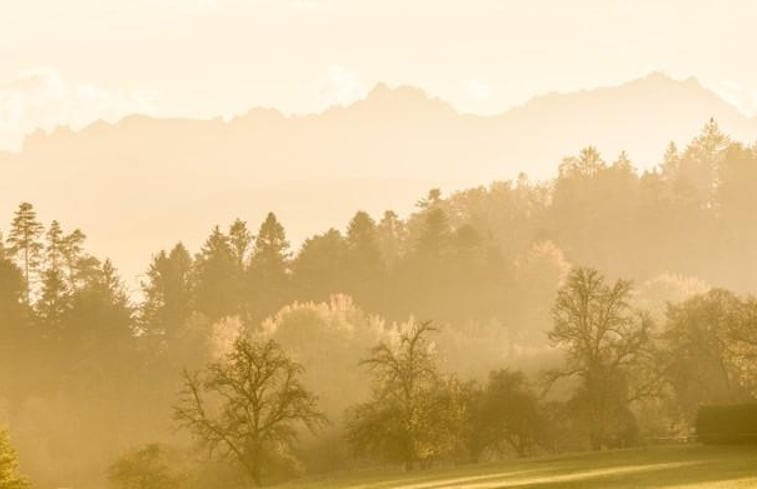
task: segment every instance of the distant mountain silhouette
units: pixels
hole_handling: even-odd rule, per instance
[[[109,249],[129,280],[146,264],[150,254],[180,238],[195,248],[213,223],[225,224],[238,215],[256,227],[268,209],[278,213],[295,242],[336,222],[345,222],[359,207],[375,214],[388,207],[404,213],[432,184],[452,189],[516,176],[520,171],[538,179],[554,176],[561,159],[592,143],[610,161],[625,149],[636,166],[649,169],[657,164],[670,139],[684,145],[710,117],[715,117],[725,132],[747,142],[757,138],[757,120],[748,118],[693,79],[678,81],[658,72],[642,78],[611,87],[538,97],[496,116],[460,114],[444,101],[431,97],[418,88],[377,85],[365,98],[345,107],[333,107],[319,114],[287,116],[275,110],[257,108],[231,121],[152,118],[140,115],[129,116],[114,124],[98,122],[76,132],[62,127],[50,133],[39,132],[28,136],[19,154],[0,153],[0,163],[5,177],[0,182],[0,217],[8,221],[19,200],[33,201],[44,219],[56,219],[89,232],[95,251]],[[0,230],[8,226],[0,220]]]

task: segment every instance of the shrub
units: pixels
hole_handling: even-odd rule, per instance
[[[707,444],[732,444],[757,443],[757,402],[750,403],[703,406],[699,408],[695,422],[697,439],[701,442]]]

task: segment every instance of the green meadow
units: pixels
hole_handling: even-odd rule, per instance
[[[405,473],[399,471],[347,473],[327,477],[302,479],[279,487],[287,489],[488,489],[502,488],[563,489],[624,488],[659,488],[716,489],[757,487],[757,447],[708,447],[694,445],[623,450],[517,460],[501,463],[421,470]]]

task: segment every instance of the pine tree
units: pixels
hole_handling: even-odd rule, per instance
[[[347,246],[347,258],[346,265],[349,288],[347,292],[353,295],[358,302],[369,309],[375,304],[378,295],[374,293],[376,288],[383,285],[385,267],[379,246],[375,221],[365,212],[361,211],[355,214],[348,227],[346,240]]]
[[[0,232],[0,261],[7,259],[7,255],[8,255],[7,251],[4,245],[4,241],[2,232]]]
[[[712,117],[705,125],[700,133],[686,148],[680,159],[676,181],[679,193],[684,193],[683,199],[691,199],[693,203],[701,208],[712,208],[716,201],[716,194],[724,151],[730,143],[730,139],[720,131],[718,125]]]
[[[363,276],[362,278],[369,278],[370,274],[382,272],[383,267],[382,258],[378,243],[377,229],[374,220],[366,213],[360,210],[353,218],[348,227],[347,236],[346,240],[350,257],[350,265],[359,269]]]
[[[133,375],[132,369],[139,358],[135,336],[134,311],[130,304],[124,287],[111,261],[106,259],[81,285],[72,295],[71,304],[62,325],[60,337],[60,347],[55,350],[60,355],[58,359],[64,382],[84,383],[101,394],[94,395],[116,396],[121,394],[125,380]],[[109,378],[108,383],[97,379]]]
[[[0,257],[0,390],[1,396],[12,402],[11,399],[19,399],[20,393],[28,390],[28,377],[19,375],[30,363],[31,352],[28,348],[34,328],[29,327],[29,307],[24,303],[25,289],[23,274],[16,264],[7,258]]]
[[[240,271],[244,270],[251,244],[252,244],[252,237],[246,225],[246,222],[239,219],[236,219],[230,227],[229,230],[229,243],[233,256]]]
[[[44,230],[42,224],[37,221],[37,217],[32,205],[25,202],[20,204],[15,214],[7,241],[10,246],[9,254],[20,262],[26,284],[25,301],[30,304],[31,291],[33,275],[38,271],[42,252],[44,248],[40,239]]]
[[[162,251],[154,258],[147,273],[148,281],[142,285],[145,300],[142,306],[141,314],[143,326],[148,332],[163,336],[175,336],[179,330],[185,323],[192,311],[191,303],[192,297],[192,259],[183,244],[179,243],[168,253]]]
[[[22,309],[23,305],[24,291],[23,274],[16,265],[7,257],[3,253],[4,248],[0,242],[0,318],[8,319],[13,316],[10,311],[18,311]]]
[[[42,275],[42,293],[36,305],[39,315],[46,324],[49,333],[59,328],[61,319],[66,309],[66,303],[70,290],[65,278],[63,267],[65,260],[65,237],[58,221],[53,221],[47,233],[47,241],[45,249],[45,269]]]
[[[613,163],[612,167],[618,170],[625,172],[633,172],[633,167],[632,163],[629,158],[627,153],[624,149],[618,156],[616,160]]]
[[[680,162],[680,157],[677,146],[672,140],[668,145],[666,149],[663,157],[662,170],[664,174],[675,174],[678,170],[678,166]]]
[[[377,237],[382,256],[387,268],[392,269],[403,255],[407,231],[404,223],[395,212],[387,209],[377,227]]]
[[[68,289],[61,273],[56,269],[51,268],[43,272],[41,294],[35,306],[40,319],[43,321],[49,334],[59,328],[61,320],[67,307]]]
[[[28,481],[19,473],[18,466],[18,461],[16,453],[10,442],[8,434],[5,430],[0,429],[0,488],[5,489],[25,489],[29,487]]]
[[[332,228],[327,232],[309,238],[304,242],[301,250],[292,264],[293,282],[297,287],[298,299],[305,300],[324,301],[328,299],[330,295],[345,292],[345,274],[349,272],[344,268],[347,252],[345,240],[339,231]]]
[[[250,306],[248,319],[255,323],[275,312],[288,301],[290,295],[288,291],[290,266],[290,255],[289,246],[284,229],[273,213],[269,213],[262,224],[256,237],[249,268],[251,293],[254,298]]]
[[[66,244],[64,235],[60,225],[57,220],[53,220],[49,228],[46,236],[47,240],[45,251],[47,265],[48,269],[58,269],[64,264],[65,256],[65,248]]]
[[[589,146],[582,149],[578,157],[574,157],[566,158],[560,166],[559,171],[561,177],[593,177],[606,167],[605,163],[597,149],[593,146]]]
[[[438,205],[441,201],[442,194],[440,188],[432,188],[428,193],[426,197],[416,202],[416,207],[423,209],[427,209]]]
[[[98,283],[99,287],[104,291],[106,296],[110,298],[111,303],[116,306],[128,308],[129,300],[123,282],[122,282],[117,270],[110,259],[106,259],[103,263],[100,272],[100,279]]]
[[[256,275],[263,279],[279,280],[287,274],[288,270],[290,254],[289,250],[289,246],[283,226],[278,221],[275,215],[270,212],[261,226],[255,239],[254,250],[251,260],[251,265]]]
[[[84,243],[86,236],[81,230],[77,229],[64,237],[62,241],[62,256],[65,267],[65,272],[67,285],[71,291],[76,289],[96,275],[100,265],[99,260],[85,253],[84,248]]]
[[[427,211],[425,218],[423,227],[417,243],[416,253],[426,258],[439,258],[446,250],[449,244],[451,230],[447,216],[443,209],[439,207],[434,207]]]
[[[239,300],[241,279],[237,274],[236,261],[228,237],[216,225],[202,248],[195,261],[195,274],[196,278],[195,299],[197,310],[202,313],[212,321],[238,313],[240,308]]]

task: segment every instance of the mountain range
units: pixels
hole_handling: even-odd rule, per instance
[[[377,85],[365,98],[343,107],[332,107],[319,114],[287,115],[273,109],[256,108],[229,121],[156,118],[133,114],[113,124],[99,121],[76,132],[66,128],[29,135],[18,153],[0,153],[0,230],[6,229],[16,205],[23,200],[33,203],[46,223],[55,218],[68,228],[81,227],[90,237],[90,247],[98,256],[107,251],[131,286],[147,266],[151,254],[180,240],[195,250],[214,224],[228,225],[236,216],[246,220],[254,230],[269,210],[276,212],[296,246],[307,236],[346,223],[358,208],[377,216],[387,208],[406,215],[431,186],[448,191],[515,177],[521,172],[536,180],[554,177],[563,157],[578,153],[583,146],[595,145],[609,162],[625,149],[637,168],[649,169],[658,164],[669,140],[685,145],[712,116],[733,138],[750,143],[757,139],[757,119],[747,116],[693,79],[675,80],[659,72],[615,86],[539,96],[498,115],[486,116],[458,113],[451,105],[414,87]]]

